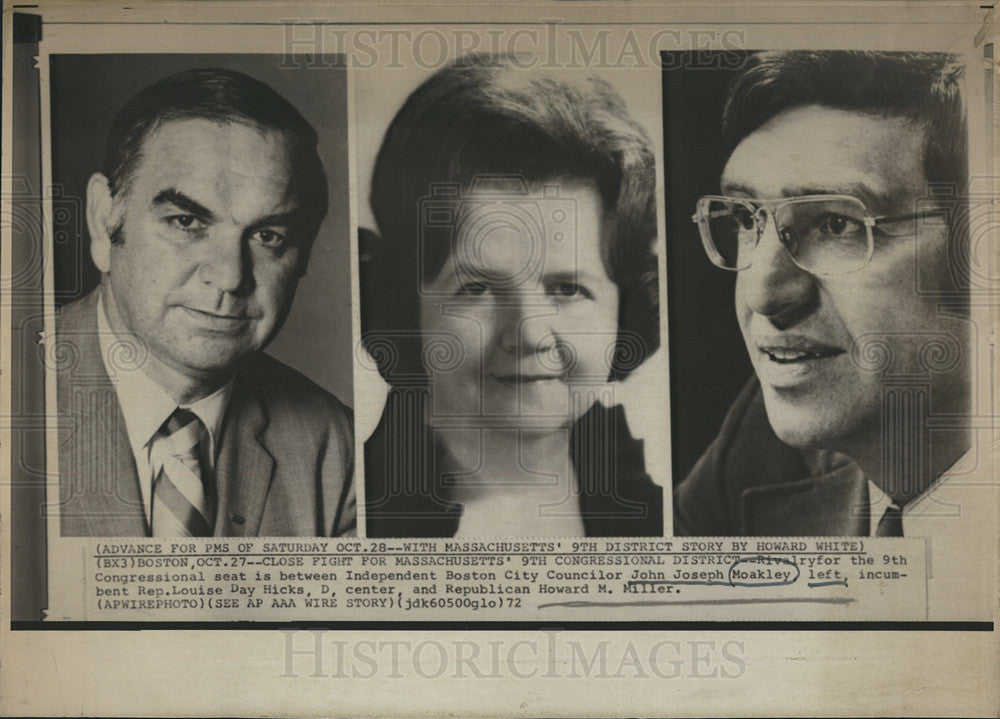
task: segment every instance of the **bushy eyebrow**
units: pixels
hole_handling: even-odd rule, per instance
[[[268,215],[254,222],[248,229],[253,230],[269,226],[292,226],[301,220],[301,211],[297,209],[296,209]]]
[[[888,212],[903,193],[883,192],[875,190],[865,184],[853,183],[833,184],[826,186],[811,185],[791,186],[783,188],[781,196],[790,198],[807,195],[828,195],[832,194],[847,195],[860,199],[869,210],[877,214]],[[776,199],[774,198],[759,198],[754,190],[739,183],[723,182],[720,190],[727,195],[744,195],[751,199]]]
[[[172,205],[185,212],[207,221],[215,219],[214,213],[202,204],[174,188],[168,188],[158,193],[154,198],[152,204],[157,207],[165,205]],[[289,210],[265,216],[253,222],[248,229],[254,230],[273,225],[289,226],[294,224],[301,219],[301,208],[295,207]]]
[[[602,281],[600,277],[583,269],[575,271],[561,271],[550,273],[546,273],[542,278],[543,283],[560,282],[565,282],[576,283],[583,282],[598,283]]]
[[[749,188],[738,183],[727,182],[723,180],[720,187],[720,191],[725,195],[744,195],[751,198],[755,196],[755,192]]]
[[[155,206],[160,206],[168,204],[172,204],[183,211],[207,220],[214,219],[214,213],[203,205],[174,188],[168,188],[158,193],[153,199],[152,204]]]
[[[795,186],[784,189],[783,196],[792,197],[804,195],[827,194],[836,194],[849,195],[861,200],[865,205],[867,209],[877,214],[889,211],[902,193],[885,192],[876,190],[867,185],[859,183],[847,183],[842,185],[820,186]]]

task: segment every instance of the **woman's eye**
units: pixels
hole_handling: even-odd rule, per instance
[[[270,249],[282,249],[286,243],[286,236],[274,230],[268,229],[262,229],[255,232],[253,237],[263,245]]]
[[[591,299],[592,295],[584,286],[573,282],[557,282],[550,285],[547,290],[549,295],[562,298],[572,298],[581,297]]]
[[[485,282],[469,282],[460,286],[456,294],[467,296],[480,296],[485,294],[489,288]]]
[[[168,224],[173,228],[185,232],[198,232],[206,229],[206,225],[193,215],[176,215],[167,218]]]

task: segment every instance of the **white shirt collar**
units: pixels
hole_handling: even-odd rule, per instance
[[[115,335],[106,316],[103,292],[98,300],[97,318],[99,339],[104,367],[115,386],[133,453],[139,455],[147,451],[150,440],[178,405],[162,388],[138,367],[122,367],[115,360]],[[198,416],[208,431],[210,439],[210,454],[213,464],[225,414],[232,393],[233,381],[231,378],[225,385],[215,392],[189,405],[181,405]]]
[[[870,480],[867,480],[868,491],[869,495],[869,536],[875,536],[878,525],[887,509],[896,504],[887,494],[883,492],[879,486]],[[902,515],[904,519],[909,511],[909,506],[912,502],[904,505]]]
[[[909,517],[942,517],[949,516],[951,512],[943,510],[935,499],[945,490],[945,485],[955,472],[957,468],[961,468],[970,461],[972,450],[969,450],[953,465],[941,475],[917,497],[902,506],[902,517],[904,521],[904,532],[906,527],[905,520]],[[888,507],[897,504],[877,485],[868,479],[870,515],[870,532],[872,536],[879,521]]]

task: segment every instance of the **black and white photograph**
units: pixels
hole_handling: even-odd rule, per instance
[[[43,716],[817,716],[995,716],[1000,708],[1000,445],[997,355],[1000,225],[996,141],[998,21],[993,7],[962,0],[885,4],[855,0],[741,5],[647,0],[500,2],[99,2],[46,0],[3,8],[3,107],[0,164],[0,422],[0,714]]]
[[[650,129],[639,124],[611,81],[587,73],[546,71],[515,55],[478,54],[459,57],[398,96],[386,93],[375,71],[358,72],[358,126],[389,123],[377,149],[369,184],[359,180],[359,195],[366,193],[375,227],[359,228],[362,342],[388,388],[382,416],[363,446],[367,537],[538,536],[663,536],[663,477],[650,477],[641,441],[629,432],[638,408],[628,416],[620,387],[648,361],[647,373],[665,369],[659,361],[660,330],[655,158]],[[377,89],[381,111],[392,110],[391,120],[369,122],[367,101]]]
[[[988,613],[980,595],[954,597],[954,586],[989,586],[996,506],[982,495],[996,481],[977,460],[983,437],[975,428],[976,327],[971,320],[974,223],[970,223],[968,111],[963,94],[967,69],[962,56],[933,52],[793,50],[704,55],[677,53],[665,58],[664,88],[668,211],[671,241],[668,246],[675,536],[872,537],[926,537],[930,548],[929,601],[936,616],[967,618]]]
[[[53,181],[63,189],[62,227],[80,229],[57,237],[54,258],[57,329],[47,353],[57,372],[60,499],[57,513],[63,536],[182,537],[225,536],[337,536],[354,530],[350,269],[346,68],[343,59],[318,72],[283,68],[283,55],[59,55],[50,56]]]

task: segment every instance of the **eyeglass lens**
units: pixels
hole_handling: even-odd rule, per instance
[[[750,266],[755,251],[769,222],[773,222],[786,249],[797,264],[804,269],[820,273],[849,272],[864,266],[869,256],[869,231],[865,224],[866,210],[860,201],[844,198],[793,200],[778,204],[769,212],[769,206],[757,206],[750,202],[712,199],[707,206],[707,226],[713,246],[721,259],[713,258],[719,265],[729,269],[745,269]]]

